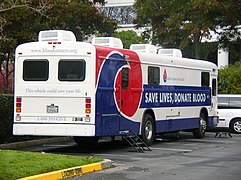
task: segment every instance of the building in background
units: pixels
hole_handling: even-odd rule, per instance
[[[104,11],[106,15],[117,21],[118,25],[118,31],[134,30],[140,36],[142,32],[151,27],[144,27],[139,29],[135,29],[134,27],[133,20],[135,19],[136,15],[134,11],[133,6],[135,0],[124,0],[120,1],[116,0],[107,0],[105,6],[101,7],[102,11]],[[232,64],[237,61],[241,60],[241,46],[240,41],[238,42],[234,41],[232,45],[232,51],[236,51],[235,52],[231,54],[228,50],[220,49],[216,52],[216,50],[214,53],[210,54],[210,59],[214,59],[213,62],[217,64],[219,68],[221,68],[227,66],[228,64]],[[213,32],[209,32],[211,33],[211,39],[203,39],[203,42],[217,42],[218,38],[218,35]]]

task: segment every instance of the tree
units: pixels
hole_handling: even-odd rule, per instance
[[[236,64],[230,65],[224,68],[219,70],[218,86],[218,90],[220,94],[241,94],[241,63],[239,62],[234,63]]]
[[[149,26],[151,27],[150,31],[145,33],[145,35],[149,36],[154,43],[158,43],[165,47],[176,47],[182,49],[189,47],[194,46],[194,57],[198,59],[200,58],[200,46],[203,38],[210,39],[210,30],[220,34],[220,42],[225,42],[224,39],[229,40],[239,34],[238,29],[238,25],[240,25],[240,20],[241,2],[234,0],[213,0],[209,1],[203,0],[171,0],[136,0],[134,6],[137,13],[137,17],[135,21],[138,27],[145,26]],[[220,31],[220,29],[225,29],[225,31]]]
[[[142,36],[138,36],[137,33],[131,30],[127,30],[129,31],[124,31],[116,32],[114,35],[114,37],[120,38],[122,40],[124,48],[129,49],[131,44],[134,44],[147,43],[147,42]]]
[[[44,15],[43,14],[48,8],[44,5],[46,5],[43,0],[38,3],[36,7],[32,5],[31,1],[22,1],[12,0],[10,1],[2,1],[0,8],[0,63],[1,67],[0,72],[1,78],[3,82],[3,92],[6,93],[9,91],[9,86],[10,80],[13,76],[14,65],[13,60],[14,62],[14,55],[13,55],[16,45],[28,39],[28,40],[32,38],[34,34],[31,30],[32,30],[31,26],[34,24],[30,20],[33,15],[38,14]]]
[[[104,33],[110,35],[112,35],[114,31],[116,28],[116,23],[115,23],[110,19],[106,17],[97,10],[93,3],[89,1],[85,1],[81,3],[80,2],[79,0],[66,1],[60,0],[53,0],[53,6],[49,12],[48,10],[47,16],[50,17],[50,21],[47,23],[51,30],[52,29],[64,29],[73,31],[77,38],[77,40],[81,41],[86,39],[90,35],[97,33]]]
[[[13,71],[11,63],[15,60],[13,54],[16,46],[22,43],[37,40],[37,35],[40,30],[49,29],[63,29],[70,30],[74,32],[78,40],[83,40],[92,34],[99,32],[108,34],[112,34],[116,28],[116,24],[99,12],[94,5],[94,3],[87,0],[38,0],[13,0],[9,1],[3,1],[0,9],[0,63],[1,65],[0,74],[3,78],[4,82],[4,92],[6,93],[8,89],[9,77]],[[102,3],[102,0],[96,0],[95,3]]]

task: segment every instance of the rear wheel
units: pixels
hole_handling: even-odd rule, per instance
[[[241,119],[237,119],[233,121],[232,120],[231,127],[232,131],[235,133],[239,133],[240,135],[241,131]]]
[[[194,137],[197,138],[202,138],[206,135],[205,134],[207,127],[207,122],[205,114],[202,112],[200,113],[199,122],[199,128],[195,129],[193,132]]]
[[[150,146],[153,142],[154,140],[155,130],[153,117],[149,114],[145,114],[143,119],[141,131],[141,138],[146,145]]]
[[[96,144],[97,144],[97,143],[99,139],[99,137],[73,137],[74,140],[78,145],[83,146],[92,146]]]

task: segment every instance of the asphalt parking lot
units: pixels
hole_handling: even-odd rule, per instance
[[[132,148],[119,139],[113,142],[102,140],[97,146],[90,148],[84,148],[77,145],[73,141],[42,145],[33,147],[23,148],[20,150],[35,151],[44,151],[50,153],[66,154],[80,156],[97,156],[112,160],[114,167],[110,169],[83,175],[84,176],[72,178],[72,180],[94,180],[98,179],[109,180],[136,180],[158,179],[169,180],[205,180],[209,179],[216,180],[240,180],[241,174],[241,135],[236,134],[232,134],[232,137],[223,135],[215,137],[215,133],[211,132],[206,133],[206,137],[202,139],[194,139],[191,133],[181,132],[181,139],[176,140],[173,135],[162,137],[157,137],[155,142],[151,147],[152,151],[148,151],[144,153],[133,152]]]

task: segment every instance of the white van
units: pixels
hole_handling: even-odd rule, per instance
[[[237,133],[241,133],[241,95],[239,94],[219,94],[218,97],[218,108],[219,118],[219,122],[217,127],[223,127],[230,128],[233,132]]]

